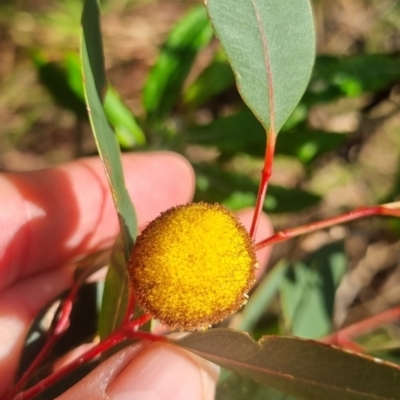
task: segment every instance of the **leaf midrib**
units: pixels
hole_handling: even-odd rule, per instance
[[[270,125],[269,129],[270,133],[275,134],[275,111],[274,92],[272,76],[272,71],[270,61],[269,53],[267,36],[262,23],[260,13],[257,2],[257,0],[251,0],[254,10],[257,22],[257,26],[259,30],[262,42],[263,48],[264,61],[266,70],[266,74],[268,89],[268,95],[267,93],[269,104],[269,117]]]
[[[306,385],[311,385],[329,390],[334,390],[341,393],[349,393],[362,396],[367,399],[386,400],[398,400],[392,397],[384,397],[348,388],[344,388],[324,383],[322,383],[298,377],[280,372],[274,371],[265,367],[261,367],[225,357],[218,356],[202,351],[192,349],[189,347],[184,347],[188,350],[198,355],[215,363],[219,359],[221,363],[225,361],[229,365],[234,365],[242,369],[260,372],[266,375],[276,376],[282,379],[286,377],[288,381],[292,380]],[[228,365],[224,367],[230,369]],[[291,393],[295,395],[297,393]]]

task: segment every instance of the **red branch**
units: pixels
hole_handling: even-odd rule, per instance
[[[166,342],[167,340],[164,336],[160,336],[136,330],[141,326],[146,323],[151,319],[151,315],[146,314],[122,327],[114,332],[101,342],[80,356],[30,388],[23,392],[17,394],[15,399],[22,400],[29,400],[48,388],[60,379],[68,374],[80,366],[92,360],[97,356],[117,344],[129,338],[140,340],[148,340],[153,341]]]
[[[383,324],[395,321],[400,319],[400,306],[395,307],[379,314],[363,320],[346,327],[322,339],[321,341],[328,344],[332,344],[337,345],[343,347],[347,347],[346,344],[350,342],[354,338],[371,331]]]
[[[131,284],[129,287],[129,295],[128,302],[122,325],[124,325],[128,324],[131,320],[132,316],[133,316],[136,304],[136,300],[134,291],[132,289]]]
[[[5,399],[12,399],[15,395],[21,391],[24,386],[32,376],[35,371],[42,363],[61,336],[68,329],[70,321],[70,317],[75,299],[82,284],[92,272],[89,269],[87,272],[82,274],[80,278],[76,281],[71,289],[69,295],[64,300],[59,307],[60,311],[55,314],[59,315],[54,327],[50,332],[45,344],[36,356],[32,362],[9,393],[5,394]]]
[[[294,228],[283,230],[256,244],[256,250],[259,250],[265,247],[273,245],[301,235],[313,232],[324,228],[358,219],[376,215],[400,217],[400,202],[399,202],[370,207],[361,207],[347,213],[320,221],[315,222]]]

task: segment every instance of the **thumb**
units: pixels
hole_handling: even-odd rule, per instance
[[[191,353],[172,345],[163,343],[139,343],[124,349],[108,359],[78,383],[57,399],[60,400],[85,400],[89,398],[95,400],[129,400],[133,399],[148,400],[213,400],[215,395],[215,387],[219,372],[219,367]]]

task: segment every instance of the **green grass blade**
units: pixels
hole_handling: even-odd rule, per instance
[[[274,268],[273,270],[264,277],[252,294],[246,306],[240,314],[240,321],[237,328],[243,331],[249,331],[253,330],[255,325],[268,308],[279,291],[279,286],[282,280],[284,279],[289,265],[286,260],[281,260]]]
[[[146,141],[144,133],[131,112],[124,103],[115,89],[109,86],[104,101],[104,110],[109,122],[113,125],[120,145],[125,148],[131,148],[136,145],[144,145]]]
[[[125,315],[129,294],[129,279],[123,251],[123,244],[120,236],[118,236],[113,248],[109,268],[104,286],[103,294],[98,321],[98,333],[101,339],[107,337],[114,329],[120,325]]]
[[[100,26],[100,14],[97,0],[85,0],[82,18],[83,34],[81,52],[84,82],[85,97],[89,112],[89,116],[99,153],[103,163],[112,194],[119,220],[122,238],[123,251],[117,248],[114,252],[105,284],[100,321],[106,321],[108,330],[101,323],[100,330],[103,336],[114,329],[124,314],[126,302],[129,284],[126,269],[133,242],[137,234],[137,218],[131,201],[125,186],[119,146],[116,138],[107,120],[101,100],[105,85],[105,78]],[[118,251],[125,256],[116,257]]]
[[[143,92],[143,104],[149,119],[156,120],[163,117],[172,109],[180,95],[183,84],[200,49],[209,43],[212,37],[212,30],[203,7],[197,7],[187,15],[174,27],[162,48],[156,63],[150,73],[145,85]]]
[[[90,120],[98,148],[99,153],[104,165],[106,173],[110,186],[120,222],[123,239],[126,258],[129,258],[130,251],[134,240],[137,234],[137,221],[134,209],[125,186],[119,146],[115,136],[109,125],[104,112],[100,96],[104,89],[105,80],[99,20],[99,10],[96,0],[87,0],[85,3],[82,20],[83,29],[82,46],[82,60],[84,79],[85,96],[89,111]]]

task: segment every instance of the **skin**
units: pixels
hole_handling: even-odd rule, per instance
[[[71,285],[74,260],[96,250],[111,246],[118,231],[118,223],[101,162],[96,158],[79,160],[59,167],[34,172],[13,174],[0,174],[0,398],[11,385],[25,337],[30,324],[37,313],[46,303]],[[111,399],[122,400],[136,398],[143,400],[168,399],[213,400],[218,371],[216,366],[182,350],[169,345],[157,343],[140,343],[123,350],[106,361],[75,386],[62,395],[59,399]],[[179,155],[164,152],[128,155],[123,157],[123,162],[127,187],[136,209],[141,229],[162,211],[175,205],[191,201],[194,191],[194,174],[188,162]],[[273,232],[268,217],[262,216],[257,237],[262,240]],[[269,256],[269,249],[264,249],[257,254],[260,264],[259,275]],[[238,214],[245,225],[250,227],[252,210],[245,210]]]

